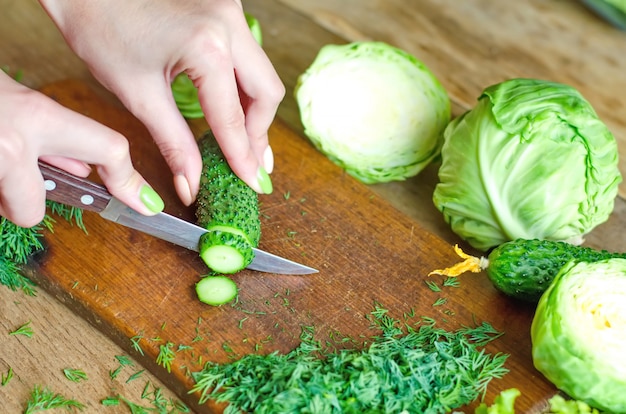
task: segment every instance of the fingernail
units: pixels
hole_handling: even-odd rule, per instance
[[[265,194],[270,194],[273,190],[273,186],[269,175],[263,166],[260,166],[257,173],[257,181],[261,190]]]
[[[192,195],[189,183],[185,176],[182,174],[176,174],[174,177],[174,185],[178,192],[180,198],[183,203],[187,206],[191,205],[193,201],[194,196]]]
[[[268,144],[268,146],[265,150],[263,156],[263,162],[265,170],[270,174],[272,173],[274,165],[274,159],[273,152],[270,146]]]
[[[140,191],[140,199],[144,205],[149,210],[154,213],[158,213],[164,210],[164,203],[162,199],[151,186],[144,184]]]

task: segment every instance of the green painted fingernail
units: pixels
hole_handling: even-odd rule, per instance
[[[142,202],[151,212],[156,213],[163,211],[164,207],[164,202],[160,196],[156,192],[153,188],[146,184],[140,189],[140,198]]]
[[[260,187],[264,194],[268,194],[272,193],[273,189],[273,187],[271,179],[269,175],[266,170],[262,167],[259,167],[259,169],[257,173],[257,180]]]

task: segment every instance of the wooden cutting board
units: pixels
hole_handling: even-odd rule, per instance
[[[32,278],[57,298],[92,323],[141,362],[199,413],[219,412],[221,406],[197,404],[197,396],[188,394],[193,381],[188,373],[200,370],[206,360],[225,362],[251,352],[289,351],[298,345],[301,325],[314,326],[322,339],[334,332],[355,336],[373,334],[366,318],[377,302],[398,319],[414,309],[415,315],[433,317],[446,330],[485,321],[506,334],[489,345],[487,351],[511,354],[506,365],[510,372],[503,379],[492,381],[486,398],[489,403],[498,392],[516,386],[523,393],[516,405],[519,412],[539,412],[556,390],[532,366],[529,330],[534,308],[514,301],[496,292],[484,274],[463,276],[459,287],[446,287],[436,293],[425,284],[428,279],[441,285],[442,277],[427,275],[431,271],[457,262],[451,246],[429,233],[374,194],[368,187],[352,179],[313,148],[310,143],[276,120],[270,131],[270,141],[275,153],[274,194],[260,197],[262,214],[261,248],[320,270],[317,275],[289,276],[243,271],[233,277],[241,289],[237,304],[211,308],[195,298],[194,283],[208,271],[197,254],[112,223],[86,211],[84,219],[88,234],[60,220],[55,224],[54,233],[45,235],[46,250],[35,259]],[[123,133],[129,139],[136,167],[166,200],[166,211],[188,220],[194,220],[193,209],[184,207],[174,194],[170,172],[142,124],[117,104],[78,81],[69,80],[46,86],[42,91],[66,106],[87,115]],[[170,372],[156,362],[160,347],[169,343],[176,352]],[[197,136],[206,129],[206,123],[191,123]],[[140,345],[143,355],[134,349],[132,338]],[[442,306],[433,305],[440,297],[447,300]]]

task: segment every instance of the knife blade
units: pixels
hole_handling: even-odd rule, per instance
[[[198,251],[200,237],[208,231],[199,226],[163,212],[153,216],[146,216],[139,213],[127,206],[111,195],[104,186],[71,174],[63,170],[39,161],[39,167],[44,179],[47,199],[86,210],[96,212],[102,217],[113,222],[126,226],[193,251]],[[248,269],[277,274],[303,275],[317,273],[315,269],[259,249],[253,248],[254,258]]]

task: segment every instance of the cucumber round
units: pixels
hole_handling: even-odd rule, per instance
[[[217,230],[211,230],[201,236],[199,248],[200,256],[205,263],[215,272],[225,274],[233,274],[248,266],[252,261],[254,257],[254,253],[251,245],[247,238],[239,234]]]
[[[222,305],[231,301],[237,296],[238,290],[236,283],[233,280],[226,276],[206,276],[199,281],[196,285],[196,292],[198,297],[201,302],[214,306]]]

